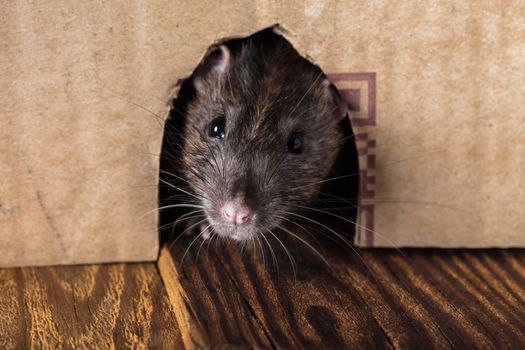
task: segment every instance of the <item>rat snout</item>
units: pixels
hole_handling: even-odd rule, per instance
[[[226,200],[224,204],[221,209],[221,213],[225,221],[231,224],[238,225],[244,224],[250,221],[253,217],[253,213],[251,209],[244,203],[239,201],[233,200]]]

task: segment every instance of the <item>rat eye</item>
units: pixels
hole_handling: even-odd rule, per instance
[[[218,116],[211,121],[208,127],[208,136],[214,138],[219,139],[219,140],[224,138],[225,136],[225,117],[223,116]]]
[[[289,151],[295,154],[298,154],[302,152],[303,148],[303,144],[301,135],[298,133],[293,133],[288,140],[287,145]]]

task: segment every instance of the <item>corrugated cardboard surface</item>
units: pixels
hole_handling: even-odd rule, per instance
[[[521,173],[525,166],[525,20],[525,6],[521,3],[463,1],[436,5],[434,1],[351,2],[312,1],[283,3],[270,1],[212,2],[160,1],[128,3],[100,2],[55,2],[51,4],[22,1],[1,4],[0,34],[3,39],[0,62],[0,265],[49,264],[154,259],[157,253],[156,207],[158,158],[169,94],[175,80],[189,74],[209,44],[221,38],[247,34],[278,22],[290,32],[287,37],[326,71],[342,78],[338,85],[361,100],[353,119],[366,118],[373,110],[374,122],[356,125],[359,138],[364,196],[358,241],[363,245],[434,246],[525,246],[525,178]]]

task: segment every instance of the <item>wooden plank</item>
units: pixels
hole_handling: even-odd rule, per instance
[[[279,244],[272,244],[278,263],[278,270],[267,250],[264,262],[257,244],[242,252],[236,244],[211,242],[203,245],[198,240],[188,249],[194,237],[184,237],[170,248],[164,247],[159,262],[160,271],[182,330],[183,343],[188,347],[229,345],[275,348],[429,348],[525,348],[525,250],[402,250],[367,250],[351,253],[328,240],[317,245],[327,261],[328,266],[310,249],[297,241],[281,238],[294,258],[296,266],[295,275],[288,257]]]
[[[249,305],[230,278],[227,272],[211,254],[203,253],[200,267],[206,265],[208,268],[200,269],[194,264],[184,264],[185,268],[182,272],[172,262],[171,255],[165,249],[159,260],[159,267],[164,278],[168,294],[173,306],[186,348],[209,347],[231,347],[247,345],[254,345],[267,348],[272,345],[264,327],[249,309]]]
[[[106,349],[123,348],[138,349],[142,348],[167,349],[180,348],[182,344],[179,330],[156,267],[152,262],[142,264],[120,264],[76,266],[0,269],[0,349],[29,348],[50,349],[69,348]]]

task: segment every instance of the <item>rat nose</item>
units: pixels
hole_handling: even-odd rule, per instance
[[[239,203],[235,201],[228,200],[224,204],[221,211],[224,218],[228,223],[234,224],[238,225],[243,224],[249,221],[251,217],[251,213],[250,209],[247,205],[243,203]]]

